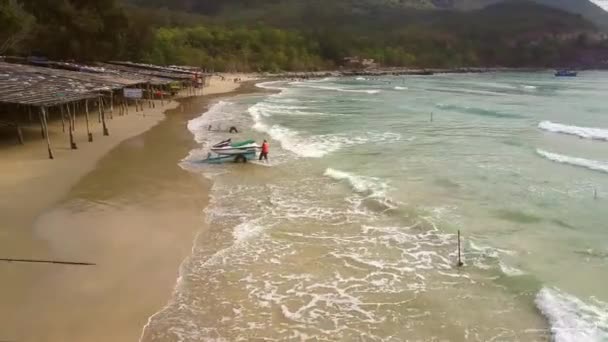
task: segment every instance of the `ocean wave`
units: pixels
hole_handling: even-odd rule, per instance
[[[375,177],[370,177],[362,176],[351,173],[330,168],[327,168],[324,175],[339,181],[345,180],[348,182],[355,192],[362,193],[371,197],[384,198],[388,187],[388,184]]]
[[[271,81],[269,82],[263,82],[255,84],[256,87],[269,90],[283,90],[287,88],[274,86],[275,84],[279,84],[285,82],[283,81]]]
[[[549,321],[551,326],[551,331],[556,342],[576,342],[580,341],[597,342],[608,341],[608,303],[604,303],[596,300],[592,303],[587,303],[576,297],[564,292],[557,288],[551,288],[543,287],[536,296],[535,302],[538,308]]]
[[[227,108],[235,104],[234,103],[225,101],[219,101],[213,105],[204,113],[200,116],[195,118],[188,121],[187,126],[188,130],[194,135],[195,139],[198,143],[203,143],[205,140],[205,135],[200,132],[206,131],[208,126],[213,123],[212,122],[214,114],[222,113],[226,112]]]
[[[395,90],[408,90],[408,87],[395,86],[394,89]]]
[[[375,132],[344,134],[333,134],[304,136],[299,132],[277,124],[270,125],[263,122],[263,118],[271,116],[267,106],[264,102],[261,102],[249,107],[248,111],[254,121],[253,129],[269,134],[272,139],[279,141],[283,148],[301,157],[314,158],[320,158],[328,154],[336,151],[344,147],[359,145],[371,142],[393,142],[401,139],[401,135],[396,133],[387,132],[379,133]]]
[[[505,263],[501,260],[500,262],[499,260],[499,265],[502,272],[504,274],[507,276],[511,276],[511,277],[524,275],[526,273],[525,272],[515,267],[509,265]]]
[[[471,114],[480,116],[502,118],[522,118],[522,116],[517,114],[497,111],[495,110],[473,107],[453,105],[439,103],[435,105],[442,110],[453,111],[466,114]]]
[[[536,153],[550,160],[560,163],[576,166],[583,167],[591,170],[604,172],[608,173],[608,163],[606,162],[599,161],[581,158],[576,157],[572,157],[549,152],[537,148]]]
[[[315,136],[307,138],[300,135],[299,132],[291,130],[288,128],[278,125],[269,126],[258,121],[253,127],[257,131],[268,133],[272,139],[279,141],[282,147],[302,157],[313,158],[320,158],[329,153],[339,150],[344,143],[335,137],[327,136]]]
[[[360,81],[364,81],[367,79],[363,77],[356,77],[356,80]]]
[[[263,232],[264,228],[263,226],[257,225],[255,221],[246,221],[236,226],[233,231],[233,236],[236,242],[242,242],[250,239],[257,236]]]
[[[576,126],[566,125],[558,123],[554,123],[550,121],[543,121],[538,124],[539,128],[550,132],[567,134],[574,135],[578,136],[582,138],[600,140],[608,141],[608,129],[596,128],[592,128]]]
[[[293,84],[299,87],[311,88],[314,89],[325,90],[343,92],[358,93],[377,94],[381,92],[381,90],[375,89],[349,89],[337,87],[325,86],[320,86],[301,83],[299,84]]]

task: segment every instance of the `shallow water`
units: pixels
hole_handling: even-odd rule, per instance
[[[221,101],[199,118],[190,121],[189,128],[200,145],[180,165],[188,171],[202,173],[213,180],[211,203],[203,215],[212,228],[196,239],[191,257],[184,262],[173,298],[164,309],[152,317],[144,333],[144,340],[171,341],[228,340],[353,340],[376,341],[428,340],[474,341],[505,340],[608,341],[608,145],[608,106],[604,98],[608,87],[608,73],[587,72],[575,79],[556,79],[549,73],[514,73],[393,77],[371,79],[335,78],[313,81],[264,83],[259,86],[276,92]],[[207,155],[209,145],[226,138],[270,138],[270,164],[204,166],[195,162]],[[457,229],[463,234],[463,268],[457,268]],[[236,137],[224,132],[233,124],[245,131]]]

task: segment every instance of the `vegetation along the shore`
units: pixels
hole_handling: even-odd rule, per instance
[[[191,1],[149,0],[48,0],[0,0],[0,55],[34,55],[57,59],[70,59],[85,61],[124,59],[161,64],[187,64],[221,71],[230,70],[249,71],[316,70],[338,67],[349,56],[374,59],[380,66],[437,67],[488,66],[521,67],[554,67],[561,66],[606,67],[608,62],[608,40],[594,19],[534,2],[520,1],[490,1],[488,6],[475,6],[465,12],[458,1],[404,1],[336,0],[332,1],[264,0]],[[471,5],[471,1],[459,1]]]

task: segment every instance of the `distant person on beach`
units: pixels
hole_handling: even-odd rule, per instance
[[[238,129],[234,126],[231,126],[229,132],[230,133],[239,133]]]
[[[266,161],[268,161],[269,145],[270,144],[266,141],[268,140],[264,140],[261,148],[262,148],[259,159],[260,161],[263,159]]]

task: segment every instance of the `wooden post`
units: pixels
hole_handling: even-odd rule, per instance
[[[597,201],[598,197],[597,190],[598,189],[594,188],[594,199],[596,199]]]
[[[433,112],[431,112],[430,119],[431,122],[435,121],[433,119]]]
[[[46,132],[44,124],[44,119],[41,113],[39,116],[40,119],[41,135],[43,139],[46,138]]]
[[[109,132],[107,126],[106,127],[105,115],[105,111],[103,107],[103,103],[101,97],[99,99],[99,109],[103,127],[103,135],[105,136],[109,136]]]
[[[460,230],[458,230],[458,262],[457,266],[460,267],[464,266],[461,260],[461,252],[460,235]]]
[[[102,115],[101,108],[101,101],[99,100],[97,101],[98,111],[98,123],[101,123],[102,122],[101,113]]]
[[[93,142],[93,136],[91,132],[90,131],[89,118],[88,99],[86,99],[85,102],[85,112],[86,124],[88,139],[89,142]]]
[[[110,112],[112,115],[113,118],[113,111],[114,107],[113,98],[113,90],[111,90],[110,93]]]
[[[68,103],[66,106],[70,124],[69,130],[70,148],[74,150],[78,148],[77,147],[76,144],[74,140],[73,133],[74,129],[73,128],[72,114],[70,111],[70,107]]]
[[[50,142],[48,131],[46,108],[41,106],[40,111],[40,116],[43,128],[44,134],[46,137],[47,143],[47,147],[49,158],[50,159],[54,159],[54,158]]]
[[[71,118],[72,122],[72,130],[75,131],[75,125],[76,107],[76,102],[73,102]]]
[[[16,128],[18,141],[22,146],[24,144],[24,140],[20,124],[17,121],[16,126]]]
[[[65,133],[65,115],[62,104],[61,106],[60,104],[60,110],[62,125],[62,132]]]
[[[164,91],[162,86],[161,84],[160,92],[161,102],[161,106],[164,106]]]

